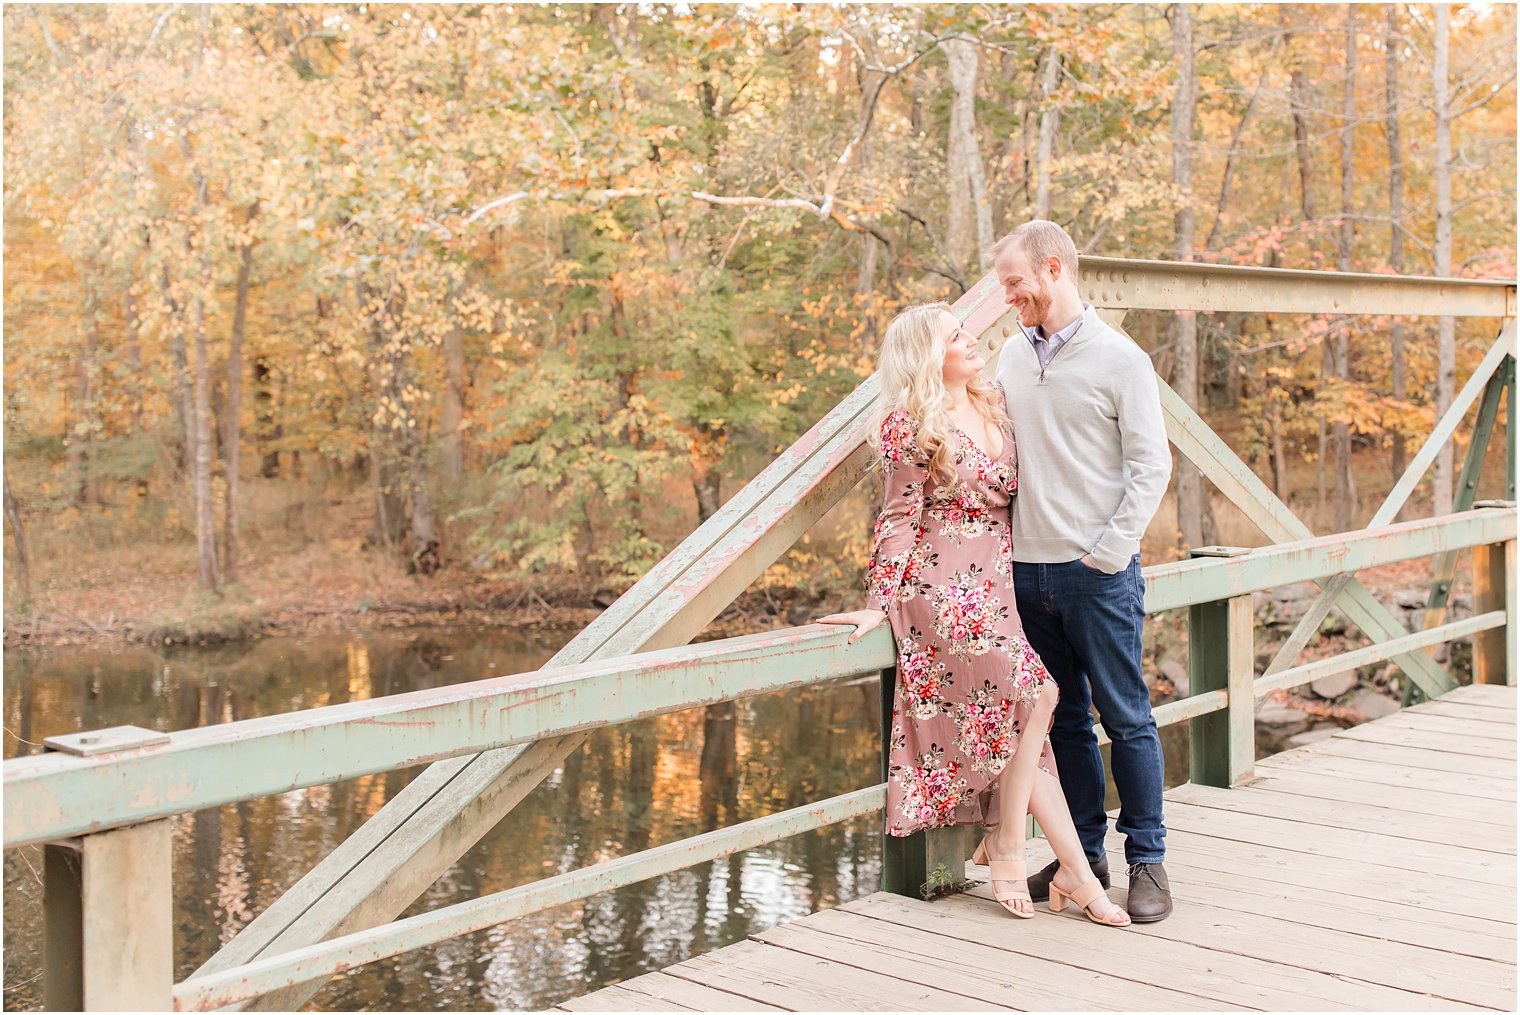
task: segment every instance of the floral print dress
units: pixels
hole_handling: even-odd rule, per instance
[[[867,581],[869,600],[887,614],[897,645],[897,675],[890,745],[887,832],[901,837],[928,828],[969,823],[998,824],[994,782],[1013,755],[1043,681],[1054,681],[1024,636],[1014,608],[1010,505],[1017,486],[1014,441],[1005,429],[1001,454],[994,459],[958,429],[953,429],[955,480],[933,476],[908,416],[899,409],[883,421],[880,441],[885,503],[876,524]],[[1039,768],[1057,775],[1046,729],[1035,732],[1043,738]]]

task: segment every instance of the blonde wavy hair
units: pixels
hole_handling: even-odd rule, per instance
[[[880,460],[881,427],[886,418],[899,409],[905,412],[914,431],[916,444],[929,461],[931,474],[950,482],[955,476],[953,457],[958,444],[953,438],[948,396],[942,373],[947,343],[937,334],[936,323],[941,312],[952,312],[950,305],[942,301],[911,306],[896,315],[886,329],[878,361],[880,392],[872,414],[867,439]],[[993,384],[979,374],[967,382],[967,393],[972,406],[989,425],[1007,433],[1008,419]]]

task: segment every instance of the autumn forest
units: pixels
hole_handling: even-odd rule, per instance
[[[394,608],[590,608],[623,590],[870,373],[885,320],[910,301],[957,297],[988,268],[993,240],[1031,216],[1062,221],[1084,254],[1400,274],[1513,278],[1516,271],[1515,6],[1413,5],[42,5],[4,6],[5,635],[171,637],[188,616],[227,636],[308,615]],[[1166,377],[1275,491],[1326,533],[1362,525],[1494,337],[1490,321],[1136,314],[1128,327]],[[874,491],[865,484],[756,586],[760,598],[840,602],[856,594]],[[1146,545],[1157,560],[1228,537],[1234,521],[1183,468]],[[1424,511],[1451,504],[1455,465],[1448,451],[1415,498]]]

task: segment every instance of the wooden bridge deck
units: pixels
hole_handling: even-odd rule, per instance
[[[1119,932],[1093,925],[1072,910],[1023,922],[1000,914],[984,883],[965,894],[929,903],[881,893],[756,934],[750,939],[559,1005],[568,1011],[961,1010],[1516,1010],[1516,690],[1508,687],[1474,686],[1257,763],[1255,782],[1229,791],[1187,784],[1167,792],[1168,860],[1177,908],[1168,920]],[[1043,840],[1030,844],[1034,869],[1051,857]],[[1111,897],[1123,903],[1125,878],[1119,865]],[[1123,856],[1117,835],[1108,843],[1113,857]]]

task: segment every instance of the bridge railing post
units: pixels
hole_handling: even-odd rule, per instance
[[[44,846],[44,1005],[51,1011],[172,1011],[173,963],[173,908],[171,820],[159,819]]]
[[[1189,606],[1188,625],[1188,659],[1191,693],[1196,694],[1224,689],[1229,699],[1227,708],[1190,719],[1190,779],[1195,783],[1228,788],[1250,778],[1254,767],[1255,737],[1253,602],[1250,594]],[[1231,547],[1206,547],[1192,550],[1192,557],[1240,556],[1250,550]]]
[[[1475,594],[1474,611],[1479,614],[1503,610],[1506,614],[1506,626],[1476,633],[1473,640],[1473,683],[1516,685],[1516,605],[1513,585],[1517,571],[1516,562],[1516,540],[1506,542],[1473,547],[1473,564]]]
[[[949,828],[935,829],[903,837],[888,835],[883,827],[882,891],[923,900],[958,891],[965,883],[965,865],[973,849],[976,830],[969,826],[955,826]],[[882,712],[882,769],[885,782],[891,782],[890,761],[896,672],[895,668],[884,670],[881,677]],[[893,817],[889,810],[884,819],[889,823]]]

